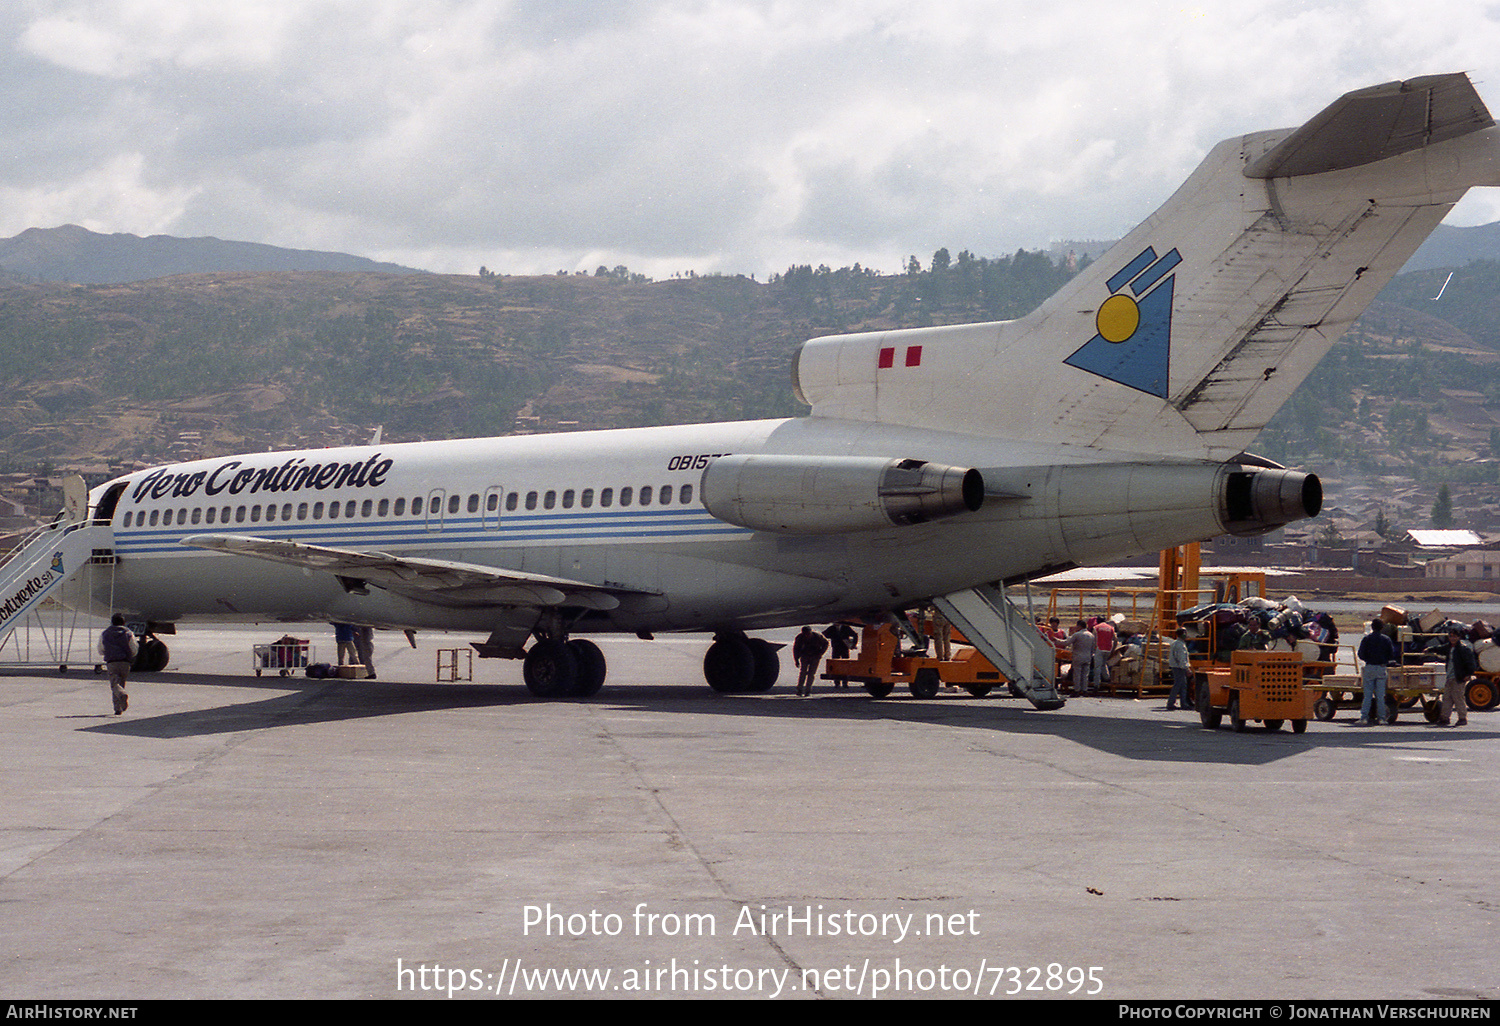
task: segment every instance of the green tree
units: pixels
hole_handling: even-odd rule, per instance
[[[1453,527],[1454,519],[1452,498],[1448,484],[1444,483],[1440,487],[1432,508],[1431,515],[1432,526],[1436,529],[1448,529]]]

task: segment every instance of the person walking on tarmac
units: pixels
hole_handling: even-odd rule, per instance
[[[815,680],[819,663],[828,646],[828,641],[809,626],[804,626],[794,642],[792,650],[793,660],[800,670],[797,688],[797,696],[810,696],[813,681]]]
[[[126,627],[123,615],[116,613],[111,617],[111,625],[102,632],[98,644],[98,649],[105,663],[111,690],[115,716],[123,713],[128,706],[128,696],[126,689],[128,675],[138,651],[136,640],[132,632]]]

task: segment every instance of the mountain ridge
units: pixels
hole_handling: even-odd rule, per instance
[[[214,272],[242,272],[253,273],[307,271],[366,272],[398,274],[426,274],[421,270],[338,252],[283,248],[266,244],[225,240],[210,236],[186,238],[167,235],[138,236],[130,233],[101,234],[71,223],[53,228],[29,228],[10,238],[0,240],[0,271],[15,281],[65,282],[75,284],[121,284],[183,274]]]

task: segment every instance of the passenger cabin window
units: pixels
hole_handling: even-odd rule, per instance
[[[449,498],[448,507],[448,513],[453,514],[459,512],[461,501],[460,495],[454,494]]]
[[[467,512],[474,513],[479,511],[480,499],[478,493],[471,493],[468,498]]]
[[[424,501],[422,497],[416,497],[412,499],[411,506],[412,515],[417,516],[422,514]]]
[[[642,488],[640,492],[640,506],[647,506],[651,504],[653,492],[652,487],[648,486]]]
[[[506,507],[507,511],[515,511],[519,503],[519,493],[513,492],[507,495],[506,502]]]
[[[679,504],[690,504],[692,500],[693,488],[692,484],[685,484],[680,487],[679,494]]]
[[[583,490],[580,496],[580,505],[584,508],[592,508],[594,496],[594,491],[592,488]]]
[[[631,505],[633,494],[633,489],[629,487],[625,487],[620,490],[619,502],[622,507],[627,507]]]
[[[609,507],[613,505],[613,488],[603,488],[600,493],[600,503],[601,507]]]
[[[395,500],[393,508],[393,515],[397,516],[401,516],[405,514],[406,504],[406,498],[399,498]]]

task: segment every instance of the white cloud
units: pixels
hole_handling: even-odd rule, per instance
[[[124,223],[136,234],[171,234],[197,190],[195,186],[149,182],[146,170],[147,161],[141,153],[119,153],[61,187],[0,185],[0,233],[11,236],[31,227],[51,227],[71,223],[102,233],[121,231]]]
[[[0,194],[25,198],[23,209],[121,230],[205,234],[375,255],[445,270],[567,270],[622,263],[656,273],[692,269],[769,273],[795,261],[896,266],[906,253],[929,254],[940,245],[990,255],[1063,238],[1119,235],[1163,199],[1216,140],[1240,132],[1298,124],[1347,89],[1435,71],[1469,70],[1492,103],[1500,106],[1500,27],[1495,10],[1449,0],[1416,6],[1383,0],[1277,0],[1251,5],[1054,0],[1053,4],[944,0],[918,5],[892,0],[659,0],[249,0],[218,7],[193,0],[31,0],[0,15],[14,60],[0,63],[0,126],[18,153],[0,166]],[[129,203],[106,204],[92,191],[104,181]],[[1474,201],[1459,216],[1497,209],[1493,201]]]

